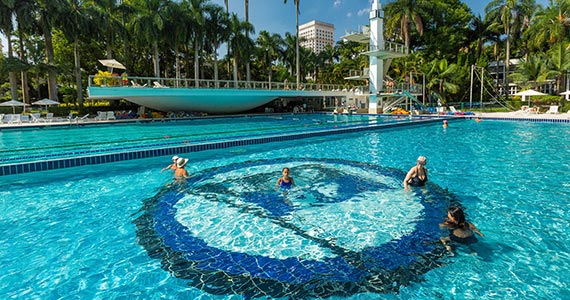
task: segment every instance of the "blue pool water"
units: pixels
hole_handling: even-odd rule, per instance
[[[149,122],[145,120],[139,122],[107,123],[95,125],[73,124],[62,126],[48,126],[51,124],[39,124],[42,126],[20,130],[5,128],[0,131],[0,165],[5,164],[92,155],[149,149],[219,141],[257,136],[271,136],[277,134],[298,133],[319,130],[331,130],[335,128],[341,128],[400,122],[407,122],[408,118],[385,116],[347,115],[313,114],[309,117],[290,114],[276,115],[233,117],[230,124],[227,118],[199,118],[187,120]]]
[[[171,161],[166,157],[3,177],[0,186],[1,265],[0,293],[7,298],[38,299],[76,298],[127,299],[319,299],[570,299],[569,214],[570,186],[569,171],[570,125],[562,124],[493,121],[453,121],[447,130],[438,125],[373,131],[187,154],[191,179],[184,185],[171,185],[172,174],[158,172]],[[457,246],[456,256],[449,257],[439,243],[439,226],[450,203],[462,205],[469,219],[486,235],[470,248]],[[404,192],[400,181],[419,154],[427,156],[431,183],[425,188]],[[284,165],[290,167],[298,187],[286,195],[273,189]]]

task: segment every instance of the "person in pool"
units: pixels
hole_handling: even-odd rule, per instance
[[[425,156],[419,156],[417,160],[417,164],[410,169],[405,178],[403,182],[404,190],[408,190],[408,186],[424,186],[428,179],[428,171],[425,167],[427,160]]]
[[[448,243],[452,241],[462,244],[468,245],[478,242],[477,238],[475,237],[475,233],[480,236],[484,236],[477,227],[473,224],[466,221],[465,215],[462,209],[455,206],[448,209],[448,217],[445,222],[440,224],[440,228],[449,230],[449,235],[445,237],[439,238],[447,250],[453,255],[453,252],[451,247]]]
[[[178,158],[176,163],[177,167],[176,171],[175,169],[174,179],[177,180],[184,180],[187,178],[189,178],[189,175],[186,169],[184,168],[188,161],[188,159],[182,158]]]
[[[295,186],[295,182],[293,178],[289,176],[290,172],[289,168],[286,167],[282,169],[282,177],[281,177],[277,180],[276,187],[278,188],[285,189],[289,189],[293,186]]]
[[[447,120],[443,120],[443,128],[447,128],[448,126],[448,121]]]
[[[172,157],[173,163],[161,169],[160,173],[161,173],[166,170],[170,169],[171,170],[176,171],[177,167],[177,161],[179,157],[175,155],[175,156]]]

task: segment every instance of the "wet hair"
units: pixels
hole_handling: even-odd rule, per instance
[[[425,165],[427,161],[427,160],[425,156],[419,156],[417,159],[417,163],[422,164],[420,165]]]
[[[282,173],[284,170],[289,170],[289,171],[291,170],[287,167],[285,167],[282,169]]]
[[[467,228],[467,224],[464,212],[463,211],[460,207],[455,206],[451,207],[450,207],[448,211],[453,218],[455,219],[454,225],[455,225],[460,228]]]

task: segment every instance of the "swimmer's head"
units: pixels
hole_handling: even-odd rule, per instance
[[[419,156],[417,159],[417,163],[421,165],[425,165],[427,162],[427,160],[425,156]]]
[[[447,124],[449,122],[447,120],[443,120],[443,124]]]
[[[454,206],[455,207],[451,207],[448,211],[448,217],[457,224],[465,224],[466,220],[465,219],[465,215],[462,209]]]
[[[172,157],[172,160],[176,162],[177,161],[179,157],[175,155],[175,156]]]

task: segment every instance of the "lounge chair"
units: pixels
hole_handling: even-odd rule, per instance
[[[21,124],[21,114],[11,114],[7,116],[9,116],[8,123],[9,124]]]
[[[31,119],[31,120],[33,123],[37,123],[45,121],[45,120],[41,118],[41,114],[39,113],[34,113],[30,115]]]
[[[0,124],[3,124],[4,123],[3,118],[4,120],[4,114],[0,114]]]
[[[112,111],[108,111],[107,114],[106,120],[116,120],[115,113]]]
[[[560,113],[558,111],[559,106],[555,105],[551,105],[553,106],[550,106],[548,111],[545,113],[550,114],[556,114]]]
[[[53,115],[54,117],[54,114],[52,113],[47,113],[45,118],[46,122],[52,122],[54,119]]]
[[[157,88],[166,88],[168,87],[164,86],[157,81],[154,81],[153,84],[154,87]]]
[[[96,115],[95,120],[102,121],[107,119],[107,112],[101,111],[97,111],[97,117]]]

